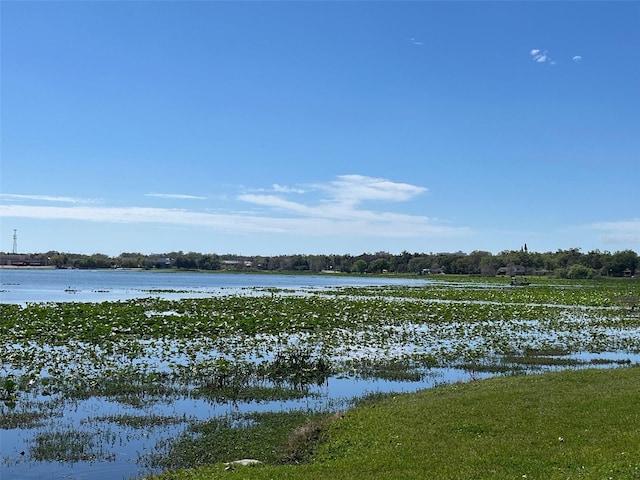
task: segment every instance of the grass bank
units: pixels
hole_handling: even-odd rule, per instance
[[[541,375],[513,376],[447,386],[404,395],[372,397],[355,408],[322,424],[321,432],[310,428],[317,442],[309,462],[294,464],[266,464],[226,470],[223,464],[167,473],[156,478],[165,480],[244,479],[413,479],[422,478],[457,479],[640,479],[640,367],[609,369],[571,370]],[[249,456],[238,442],[233,460]],[[285,441],[290,443],[297,435],[305,444],[310,440],[297,433]]]

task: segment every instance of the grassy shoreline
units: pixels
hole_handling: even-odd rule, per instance
[[[640,416],[636,404],[640,396],[640,367],[628,368],[572,370],[536,375],[502,377],[463,384],[450,385],[411,394],[377,396],[332,419],[315,432],[311,459],[308,463],[277,465],[270,464],[226,470],[223,464],[166,473],[153,478],[165,480],[197,480],[227,478],[259,479],[397,479],[420,478],[457,479],[640,479]],[[239,447],[235,460],[250,454]]]

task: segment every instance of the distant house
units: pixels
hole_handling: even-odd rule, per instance
[[[444,274],[445,272],[444,268],[442,267],[437,266],[433,266],[430,268],[423,268],[420,273],[422,275],[440,274]]]
[[[169,257],[157,257],[155,263],[157,267],[163,267],[168,268],[172,265],[171,264],[172,259]]]
[[[0,254],[0,265],[5,266],[42,266],[47,264],[40,260],[36,260],[30,259],[28,255],[20,254]]]
[[[253,262],[249,260],[226,259],[225,259],[223,259],[220,263],[228,268],[235,267],[244,267],[248,268],[253,266]]]
[[[526,271],[525,267],[521,265],[516,265],[511,263],[506,266],[498,268],[495,275],[503,275],[512,276],[525,275]]]
[[[553,274],[553,272],[554,271],[543,268],[539,269],[534,270],[534,275],[543,276]]]

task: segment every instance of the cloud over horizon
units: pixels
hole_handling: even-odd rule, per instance
[[[184,194],[180,194],[160,193],[148,193],[144,196],[151,197],[165,198],[174,199],[190,199],[205,200],[207,197]]]
[[[405,202],[428,190],[423,187],[360,175],[342,175],[327,183],[317,183],[304,188],[283,186],[275,184],[265,193],[239,193],[236,200],[257,207],[255,211],[245,211],[237,208],[215,213],[209,210],[199,211],[180,208],[167,208],[132,206],[123,207],[80,205],[66,206],[11,204],[0,204],[0,215],[4,217],[18,217],[48,220],[70,220],[91,222],[189,225],[214,228],[227,233],[293,233],[307,235],[328,235],[338,233],[384,237],[413,237],[429,235],[458,235],[467,233],[467,228],[442,225],[427,216],[367,209],[361,205],[367,201],[388,202]],[[302,195],[309,190],[320,194],[320,198],[312,202],[308,197],[296,202],[286,198],[288,194]],[[205,199],[197,196],[178,194],[145,194],[146,197],[159,197],[171,199]],[[4,200],[49,200],[48,196],[4,196]]]
[[[405,218],[420,219],[427,221],[427,217],[375,211],[359,207],[363,203],[369,201],[404,202],[426,191],[426,188],[403,183],[394,182],[386,179],[376,178],[360,175],[341,175],[327,183],[309,185],[308,188],[322,195],[315,205],[289,200],[283,195],[249,193],[239,194],[238,199],[244,202],[263,207],[270,207],[290,214],[338,220],[368,219],[370,221],[376,221],[380,219]],[[280,190],[282,194],[288,190]]]
[[[84,198],[65,196],[40,195],[24,194],[20,194],[0,193],[0,201],[5,200],[13,201],[14,200],[39,201],[60,203],[83,204],[92,204],[99,203],[101,200]]]

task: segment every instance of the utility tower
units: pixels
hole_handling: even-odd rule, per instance
[[[14,232],[13,237],[13,248],[12,252],[13,254],[17,254],[17,230],[15,229],[12,231]]]

